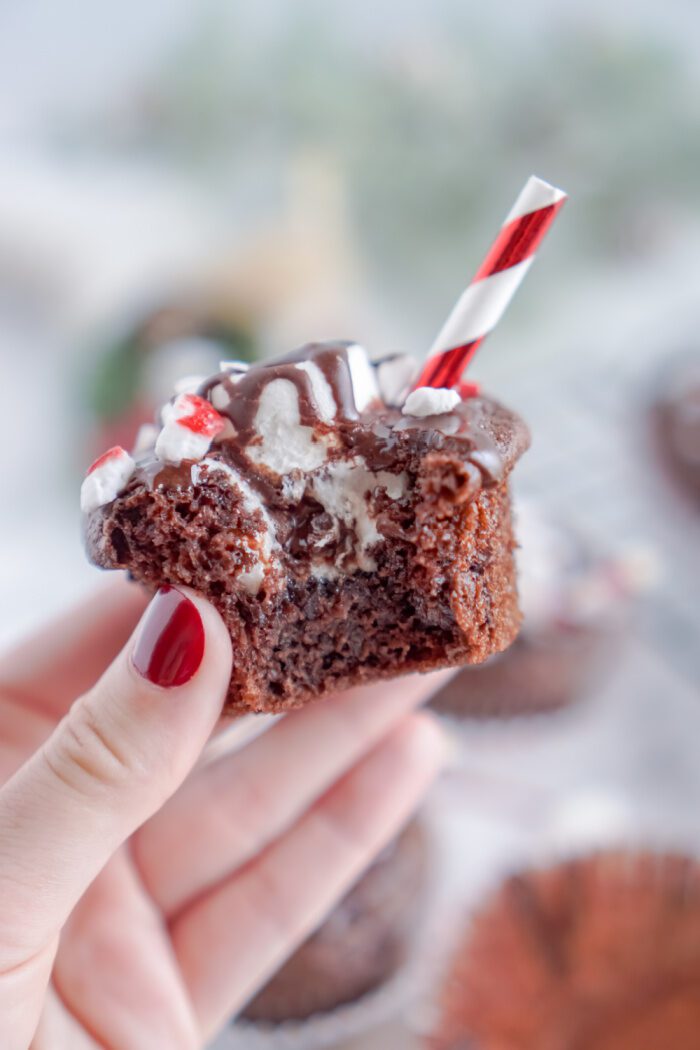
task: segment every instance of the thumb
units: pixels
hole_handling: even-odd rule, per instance
[[[175,791],[194,764],[219,716],[230,676],[231,650],[228,633],[214,608],[192,594],[165,586],[154,596],[132,638],[96,685],[75,703],[46,743],[0,792],[0,1002],[2,1006],[2,975],[11,974],[55,943],[58,932],[81,895],[115,851]]]

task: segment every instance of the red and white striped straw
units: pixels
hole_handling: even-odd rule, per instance
[[[483,340],[497,324],[533,261],[538,247],[555,217],[567,198],[565,192],[531,175],[502,226],[500,232],[480,268],[458,301],[432,346],[422,372],[413,387],[455,388],[465,369]]]

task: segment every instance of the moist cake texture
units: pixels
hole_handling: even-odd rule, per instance
[[[126,570],[150,588],[165,583],[191,586],[216,605],[230,630],[235,657],[228,699],[229,711],[286,709],[346,686],[409,672],[482,661],[514,640],[519,621],[515,583],[508,475],[528,443],[527,428],[517,416],[490,398],[427,390],[405,403],[411,360],[401,355],[373,365],[362,348],[350,343],[311,344],[281,360],[249,367],[232,361],[212,378],[191,380],[164,408],[158,426],[145,428],[132,455],[115,448],[95,462],[83,485],[87,553],[98,566]]]

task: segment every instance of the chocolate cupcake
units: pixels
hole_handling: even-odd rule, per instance
[[[192,586],[216,606],[228,628],[237,654],[228,691],[228,711],[284,711],[343,688],[403,674],[477,662],[511,644],[519,626],[508,476],[529,440],[526,426],[515,414],[486,396],[461,397],[455,390],[422,388],[406,395],[406,356],[373,364],[359,345],[339,342],[308,345],[278,361],[248,367],[240,362],[222,363],[222,370],[189,391],[185,386],[162,410],[160,425],[145,432],[133,455],[113,447],[92,465],[80,491],[89,557],[100,567],[125,570],[151,588],[165,583]]]
[[[682,855],[609,851],[511,877],[471,921],[453,960],[439,998],[440,1018],[428,1043],[430,1050],[603,1050],[695,1050],[700,1044],[700,864]]]
[[[414,933],[427,882],[429,863],[426,832],[419,820],[413,820],[396,840],[388,846],[317,931],[302,945],[246,1007],[241,1015],[244,1020],[272,1024],[305,1019],[360,999],[389,979],[404,962]]]
[[[667,371],[661,395],[656,404],[655,409],[658,437],[665,464],[675,480],[693,497],[700,502],[700,356],[685,358]]]
[[[614,558],[602,556],[572,530],[552,524],[527,502],[516,507],[516,521],[520,546],[517,552],[518,585],[523,621],[519,635],[509,650],[493,656],[482,665],[464,669],[446,684],[431,702],[436,711],[456,717],[491,717],[545,712],[564,707],[591,688],[618,644],[621,615],[628,597],[646,584],[654,569],[647,552],[631,550]]]

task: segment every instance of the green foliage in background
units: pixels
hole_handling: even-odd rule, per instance
[[[411,35],[397,18],[391,32],[351,33],[334,6],[294,6],[276,30],[251,37],[249,19],[226,8],[203,14],[199,28],[102,128],[110,127],[109,147],[157,154],[214,183],[252,208],[281,190],[291,160],[305,150],[320,151],[335,163],[346,185],[353,223],[378,281],[391,274],[397,288],[419,286],[429,295],[458,286],[491,238],[495,225],[532,171],[566,187],[578,203],[561,225],[562,251],[577,259],[644,253],[687,209],[700,206],[700,104],[696,73],[669,47],[636,35],[635,26],[624,37],[592,22],[551,21],[548,31],[517,35],[482,12],[443,8],[425,34]]]

